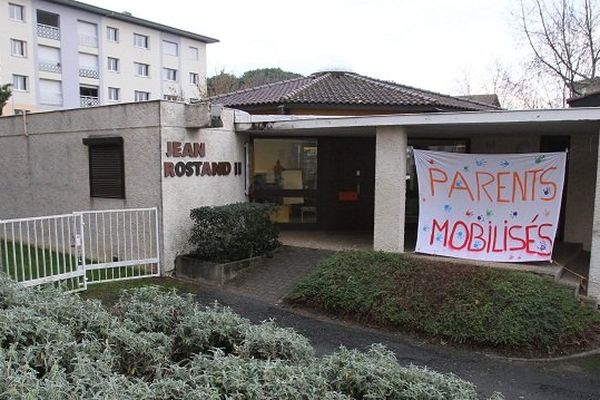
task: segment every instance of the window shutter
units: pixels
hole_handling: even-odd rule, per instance
[[[89,147],[89,165],[90,193],[91,197],[112,198],[125,198],[124,173],[123,142],[121,138],[92,138],[84,139],[84,143]]]

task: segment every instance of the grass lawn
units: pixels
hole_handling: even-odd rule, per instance
[[[20,282],[69,272],[77,270],[78,260],[76,255],[65,252],[55,251],[24,245],[22,246],[18,243],[6,242],[0,239],[0,262],[2,266],[2,271],[15,280]],[[86,270],[87,282],[96,282],[127,277],[148,275],[152,272],[152,267],[136,266],[127,266],[102,269]],[[77,288],[72,285],[79,285],[74,278],[71,282],[64,282],[68,288]],[[92,264],[91,260],[86,259],[86,264]]]
[[[403,255],[361,251],[339,252],[321,262],[314,272],[302,281],[288,297],[288,302],[349,317],[363,323],[411,332],[452,342],[502,349],[525,349],[544,354],[565,350],[571,351],[600,342],[600,314],[579,304],[573,296],[572,291],[546,279],[531,274],[438,261],[431,261]]]

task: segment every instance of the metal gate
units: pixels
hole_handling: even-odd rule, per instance
[[[4,220],[0,220],[0,270],[24,286],[37,286],[45,284],[60,283],[70,290],[85,290],[88,284],[160,275],[158,224],[158,208],[138,208],[134,209],[106,210],[78,212],[71,214]]]

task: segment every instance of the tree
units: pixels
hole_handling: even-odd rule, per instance
[[[563,105],[566,98],[582,94],[582,83],[594,83],[600,58],[600,20],[598,16],[598,4],[596,0],[521,0],[520,19],[521,29],[529,46],[533,53],[533,59],[529,64],[530,71],[540,75],[545,74],[559,81],[562,86]]]
[[[10,88],[13,85],[9,84],[3,84],[5,85],[0,85],[0,116],[2,115],[2,111],[8,100],[11,96],[12,92]]]
[[[277,68],[262,68],[248,71],[243,74],[238,79],[234,74],[228,73],[222,70],[217,74],[207,79],[207,90],[208,96],[214,96],[220,94],[228,93],[236,90],[249,88],[292,78],[302,77],[302,75]]]

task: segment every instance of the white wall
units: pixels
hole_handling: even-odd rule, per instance
[[[228,176],[214,176],[166,177],[162,176],[163,209],[164,255],[163,271],[173,270],[176,256],[192,250],[188,242],[191,227],[190,210],[202,206],[214,206],[246,201],[244,174],[235,176],[233,168]],[[244,146],[247,141],[246,135],[236,134],[234,130],[233,117],[233,110],[224,110],[224,128],[187,129],[175,123],[184,119],[185,110],[193,110],[192,106],[184,107],[178,104],[162,103],[161,153],[163,162],[211,161],[244,162]],[[168,141],[189,142],[204,142],[206,146],[206,157],[199,159],[175,158],[166,156]]]

